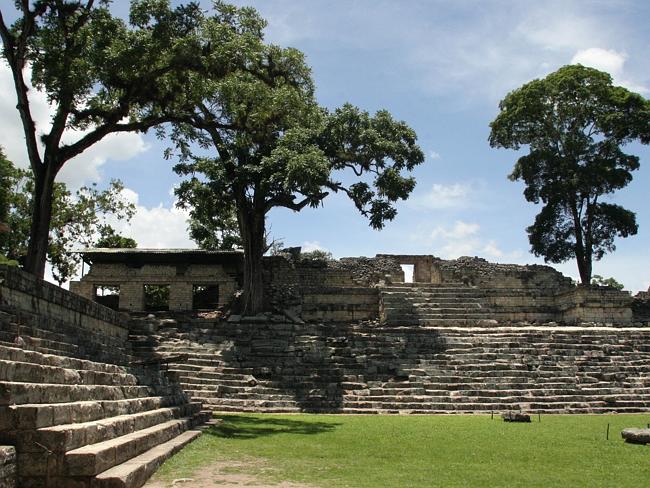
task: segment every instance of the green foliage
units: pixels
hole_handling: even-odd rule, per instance
[[[581,488],[634,488],[645,485],[650,475],[647,447],[627,444],[620,437],[620,430],[629,427],[646,427],[648,415],[543,415],[529,424],[505,423],[496,416],[492,421],[489,415],[277,415],[241,414],[217,416],[224,422],[204,432],[202,436],[163,465],[153,480],[170,482],[175,479],[196,477],[199,473],[211,472],[215,465],[233,467],[227,472],[255,476],[255,485],[294,484],[322,487],[353,487],[358,488],[399,487],[420,488],[443,487],[483,488],[491,487],[532,488],[564,487]],[[605,436],[608,423],[610,427],[609,441]]]
[[[169,299],[170,289],[169,285],[146,284],[144,287],[144,292],[145,310],[150,311],[164,311],[169,309]]]
[[[113,228],[109,226],[101,226],[99,229],[100,238],[94,243],[94,247],[103,248],[137,248],[137,243],[134,239],[117,234]]]
[[[109,0],[84,0],[76,1],[40,0],[35,2],[15,2],[10,16],[18,18],[13,25],[6,25],[3,14],[12,9],[5,1],[0,14],[0,34],[4,48],[2,53],[13,74],[17,106],[22,122],[27,153],[34,177],[34,202],[26,267],[32,273],[43,275],[49,230],[54,178],[66,162],[83,152],[110,133],[147,130],[164,123],[181,118],[185,100],[196,95],[191,88],[202,85],[197,80],[216,80],[237,67],[246,68],[250,52],[260,41],[264,21],[250,9],[239,9],[216,1],[213,16],[208,16],[197,2],[172,7],[169,0],[133,0],[128,23],[110,14]],[[37,133],[28,95],[27,66],[31,66],[32,85],[47,96],[54,109],[51,128],[43,136]],[[72,143],[63,142],[67,133],[76,129],[85,132]]]
[[[18,266],[19,263],[17,261],[9,259],[6,256],[2,254],[0,254],[0,265],[17,266]]]
[[[233,250],[241,247],[241,240],[234,205],[214,199],[209,185],[204,184],[197,179],[193,178],[183,184],[183,198],[178,201],[178,207],[189,210],[189,229],[190,237],[197,243],[199,248],[211,250]]]
[[[106,190],[99,190],[95,184],[81,188],[74,193],[70,192],[64,183],[55,183],[53,189],[53,211],[47,256],[52,268],[54,278],[60,283],[67,281],[75,274],[81,258],[73,251],[75,247],[93,247],[99,238],[109,239],[119,237],[107,222],[109,218],[129,221],[135,213],[135,206],[122,197],[123,184],[118,180],[112,180]],[[12,163],[5,159],[0,161],[0,170],[2,174],[0,185],[4,189],[3,196],[7,202],[6,222],[10,228],[10,232],[0,233],[0,251],[9,259],[23,263],[28,248],[34,181],[29,171],[15,168]]]
[[[10,200],[11,184],[14,172],[13,164],[7,159],[1,146],[0,149],[0,223],[7,223],[9,212],[11,204]]]
[[[235,240],[235,221],[245,255],[246,267],[244,275],[244,310],[253,300],[252,311],[259,310],[261,278],[260,259],[268,247],[265,238],[265,216],[272,208],[281,207],[299,211],[308,206],[317,208],[330,193],[344,192],[373,228],[379,229],[396,215],[394,202],[408,198],[416,182],[406,174],[425,159],[416,142],[416,134],[407,124],[394,120],[387,111],[379,111],[373,116],[349,104],[330,112],[316,103],[310,70],[300,51],[259,43],[250,54],[246,70],[235,71],[218,80],[198,79],[190,90],[197,97],[189,101],[193,113],[183,121],[176,121],[172,135],[181,162],[175,166],[176,173],[189,178],[181,183],[176,193],[181,204],[192,208],[192,236],[205,247],[211,232],[216,236],[214,248]],[[205,152],[210,150],[216,153],[206,157]]]
[[[604,286],[613,288],[617,290],[624,290],[624,285],[617,281],[614,277],[605,278],[599,275],[594,275],[591,280],[591,284],[597,286]]]
[[[636,140],[646,144],[650,142],[650,102],[637,94],[613,85],[609,74],[578,65],[564,67],[540,80],[534,80],[508,94],[500,103],[500,113],[491,124],[490,146],[514,149],[528,146],[528,153],[518,159],[510,176],[511,180],[523,180],[526,185],[524,196],[528,202],[544,204],[533,225],[527,229],[533,253],[544,257],[547,262],[559,263],[576,257],[582,282],[588,284],[591,277],[592,261],[601,259],[604,254],[615,250],[614,238],[637,234],[636,214],[620,206],[602,201],[606,197],[630,183],[633,173],[639,166],[639,157],[622,152],[621,146]]]

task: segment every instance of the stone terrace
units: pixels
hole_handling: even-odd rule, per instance
[[[520,409],[532,412],[565,413],[636,412],[650,410],[650,328],[534,326],[504,327],[380,326],[375,323],[345,324],[229,323],[181,316],[155,319],[151,317],[134,320],[134,327],[147,328],[151,333],[133,338],[140,351],[162,356],[189,353],[188,363],[172,365],[186,391],[215,410],[226,411],[379,413],[470,413]]]

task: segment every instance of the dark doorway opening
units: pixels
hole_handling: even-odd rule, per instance
[[[411,264],[400,264],[401,268],[404,273],[404,282],[407,283],[413,283],[414,281],[414,277],[415,265]]]
[[[214,310],[218,308],[219,302],[219,285],[193,285],[193,302],[192,306],[193,310]]]

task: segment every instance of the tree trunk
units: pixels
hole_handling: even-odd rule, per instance
[[[259,313],[263,311],[263,277],[262,258],[265,251],[265,242],[264,238],[265,224],[265,216],[263,211],[239,209],[238,214],[239,225],[244,248],[244,262],[242,306],[242,315],[251,315]]]
[[[582,227],[581,219],[577,209],[577,205],[574,203],[571,208],[574,224],[575,239],[576,241],[574,249],[575,255],[580,276],[581,283],[584,285],[590,285],[591,281],[591,272],[592,267],[591,260],[591,250],[586,248],[586,239],[584,230]]]
[[[592,269],[592,265],[591,260],[583,255],[583,256],[577,258],[578,269],[579,271],[581,283],[584,285],[591,285]]]
[[[42,172],[34,173],[34,192],[32,196],[32,220],[30,232],[30,236],[25,264],[25,270],[34,275],[40,278],[44,277],[49,239],[49,232],[52,214],[53,190],[55,176],[51,170],[51,165],[47,165]]]

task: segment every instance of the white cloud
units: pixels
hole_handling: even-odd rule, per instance
[[[441,155],[437,152],[432,150],[429,154],[429,158],[432,160],[436,160],[441,158]]]
[[[580,64],[598,69],[609,73],[613,76],[621,76],[627,55],[611,50],[597,48],[588,48],[577,52],[571,60],[571,64]]]
[[[67,162],[57,177],[57,181],[62,181],[75,188],[91,182],[101,181],[101,168],[108,160],[123,161],[131,159],[145,152],[149,148],[141,134],[133,133],[115,133],[109,135],[75,158]],[[6,63],[0,63],[0,91],[3,95],[0,99],[0,111],[3,115],[0,119],[0,144],[5,150],[7,157],[18,166],[24,168],[29,167],[20,117],[15,107],[16,103],[11,72]],[[49,129],[50,122],[54,111],[48,102],[45,94],[30,87],[29,94],[30,106],[37,130],[37,137]],[[61,141],[68,144],[78,141],[87,131],[67,131]],[[26,72],[25,78],[30,79],[30,73]]]
[[[407,205],[412,208],[419,209],[444,209],[465,207],[468,203],[469,197],[473,190],[470,184],[455,183],[450,185],[438,184],[433,184],[431,188],[427,193],[415,195],[407,201]]]
[[[120,196],[128,202],[133,204],[137,206],[139,202],[139,194],[133,190],[129,188],[123,188],[120,193]]]
[[[139,194],[128,187],[121,192],[123,197],[136,205],[135,215],[129,223],[113,220],[109,223],[122,235],[135,239],[139,247],[144,248],[195,248],[196,244],[189,237],[187,226],[189,215],[187,210],[177,208],[176,206],[166,207],[161,204],[155,207],[147,207],[139,204]]]
[[[422,249],[431,249],[432,254],[445,259],[453,259],[463,256],[479,256],[492,261],[503,262],[521,262],[526,253],[516,250],[509,252],[504,251],[494,239],[487,240],[481,236],[481,224],[458,220],[450,225],[438,225],[433,230],[411,234],[411,240],[419,241]]]
[[[442,238],[448,240],[458,240],[467,238],[478,233],[480,229],[480,225],[475,223],[468,223],[461,221],[456,221],[452,228],[441,226],[437,226],[431,233],[431,238],[435,240]]]
[[[600,70],[608,73],[612,76],[614,83],[622,85],[633,91],[644,93],[650,92],[649,88],[628,80],[624,71],[624,66],[627,59],[627,54],[618,52],[614,50],[591,47],[577,52],[571,60],[571,64],[580,64]]]
[[[320,251],[329,252],[329,250],[321,245],[320,242],[316,241],[305,241],[302,245],[302,252],[310,252],[318,250]]]

